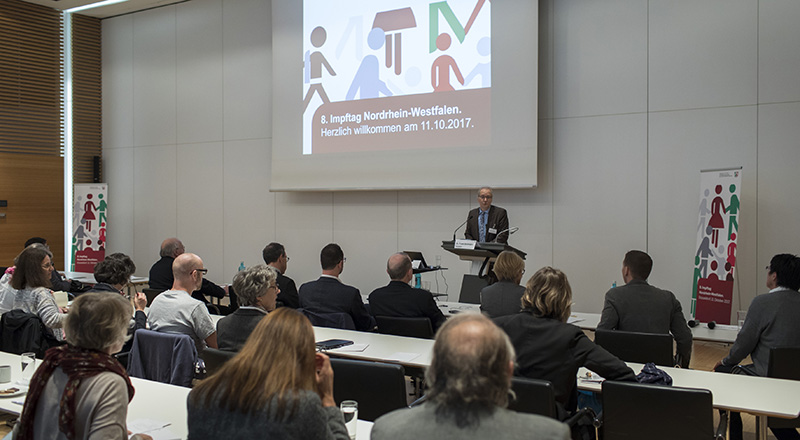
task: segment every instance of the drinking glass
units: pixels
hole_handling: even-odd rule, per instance
[[[743,326],[746,318],[747,312],[746,310],[739,310],[741,311],[737,311],[738,325],[738,326],[740,330]]]
[[[358,409],[358,405],[357,401],[351,400],[346,400],[341,402],[340,407],[350,439],[355,440],[357,432]]]
[[[36,360],[35,353],[31,352],[21,353],[21,372],[22,381],[28,384],[31,379],[36,368]]]

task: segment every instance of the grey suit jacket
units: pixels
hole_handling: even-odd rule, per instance
[[[224,317],[217,322],[217,332],[218,346],[220,350],[235,351],[239,352],[256,326],[266,315],[264,312],[250,308],[243,308],[241,307],[229,315]]]
[[[436,417],[436,404],[428,402],[410,409],[399,409],[378,418],[373,425],[370,438],[374,440],[417,440],[421,439],[458,440],[501,438],[507,440],[569,440],[570,434],[567,425],[552,419],[537,415],[520,413],[497,407],[492,413],[480,416],[477,426],[458,427],[451,418]]]
[[[667,334],[671,333],[677,344],[677,353],[680,357],[681,367],[688,367],[692,349],[692,335],[682,311],[681,305],[672,292],[654,287],[643,280],[633,280],[625,285],[613,288],[606,293],[605,302],[600,322],[596,328],[636,332]]]
[[[522,308],[521,303],[521,299],[525,289],[524,287],[509,281],[499,281],[482,289],[480,293],[480,309],[491,318],[519,313]]]

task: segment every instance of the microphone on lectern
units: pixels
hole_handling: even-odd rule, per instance
[[[473,218],[473,214],[470,214],[467,219],[454,230],[453,236],[453,240],[455,243],[456,237],[456,232],[463,226]]]

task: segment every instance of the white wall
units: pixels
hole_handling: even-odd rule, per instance
[[[800,2],[787,0],[540,0],[539,189],[495,191],[495,203],[509,209],[512,225],[521,226],[511,243],[528,252],[528,275],[545,264],[565,269],[573,286],[577,311],[599,312],[604,293],[613,281],[621,282],[620,263],[624,252],[635,247],[649,252],[656,261],[651,283],[674,291],[688,310],[691,289],[700,169],[743,166],[743,184],[738,257],[741,308],[765,290],[764,267],[775,252],[800,253],[796,230],[799,222],[800,144]],[[143,276],[155,260],[161,239],[177,234],[189,250],[202,255],[214,281],[229,281],[242,259],[249,265],[260,262],[260,249],[271,240],[284,242],[291,257],[288,274],[300,283],[318,276],[318,251],[332,240],[342,245],[348,258],[343,279],[366,292],[385,283],[384,260],[395,250],[421,250],[431,259],[442,254],[451,299],[457,298],[461,276],[470,266],[438,248],[476,203],[473,191],[269,193],[272,112],[271,85],[272,66],[269,1],[257,0],[194,0],[185,3],[103,21],[104,164],[111,197],[109,250],[131,253]]]

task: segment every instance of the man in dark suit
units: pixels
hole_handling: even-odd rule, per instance
[[[672,292],[649,285],[647,281],[653,265],[651,257],[643,251],[631,250],[624,256],[622,274],[625,285],[613,288],[606,293],[605,302],[598,329],[614,329],[624,331],[667,334],[671,333],[677,344],[676,362],[685,368],[689,365],[692,348],[692,335],[682,311],[681,305]]]
[[[373,316],[408,317],[426,317],[430,319],[434,332],[444,323],[446,318],[436,305],[432,295],[428,290],[413,288],[408,284],[413,277],[412,260],[404,253],[396,253],[391,256],[387,263],[387,272],[391,280],[387,286],[376,289],[369,295],[370,311]]]
[[[174,261],[177,257],[185,252],[185,248],[182,242],[176,238],[168,238],[163,241],[160,248],[160,258],[151,268],[149,272],[149,281],[148,283],[150,288],[164,291],[171,289],[174,282],[174,278],[172,266]],[[206,304],[210,302],[205,298],[205,295],[219,298],[223,298],[226,293],[225,289],[208,280],[203,277],[201,288],[191,293],[192,297]],[[227,314],[231,311],[226,307],[220,305],[220,310],[223,314]]]
[[[508,237],[509,222],[506,210],[500,207],[492,205],[493,193],[492,189],[488,187],[482,187],[478,193],[478,199],[479,207],[474,209],[469,212],[465,234],[465,238],[485,242],[490,242],[495,241],[499,243],[507,243]]]
[[[277,299],[279,307],[282,306],[293,308],[299,308],[299,299],[295,281],[285,275],[289,259],[282,244],[276,242],[272,242],[265,247],[262,252],[262,256],[266,264],[277,271],[277,284],[280,290]]]
[[[367,311],[363,303],[359,290],[355,287],[346,285],[340,281],[339,276],[342,272],[346,259],[340,246],[334,243],[326,245],[322,250],[320,256],[322,275],[318,280],[305,283],[299,289],[300,306],[310,312],[317,314],[348,313],[353,321],[357,330],[366,331],[372,330],[375,326],[374,320]]]

